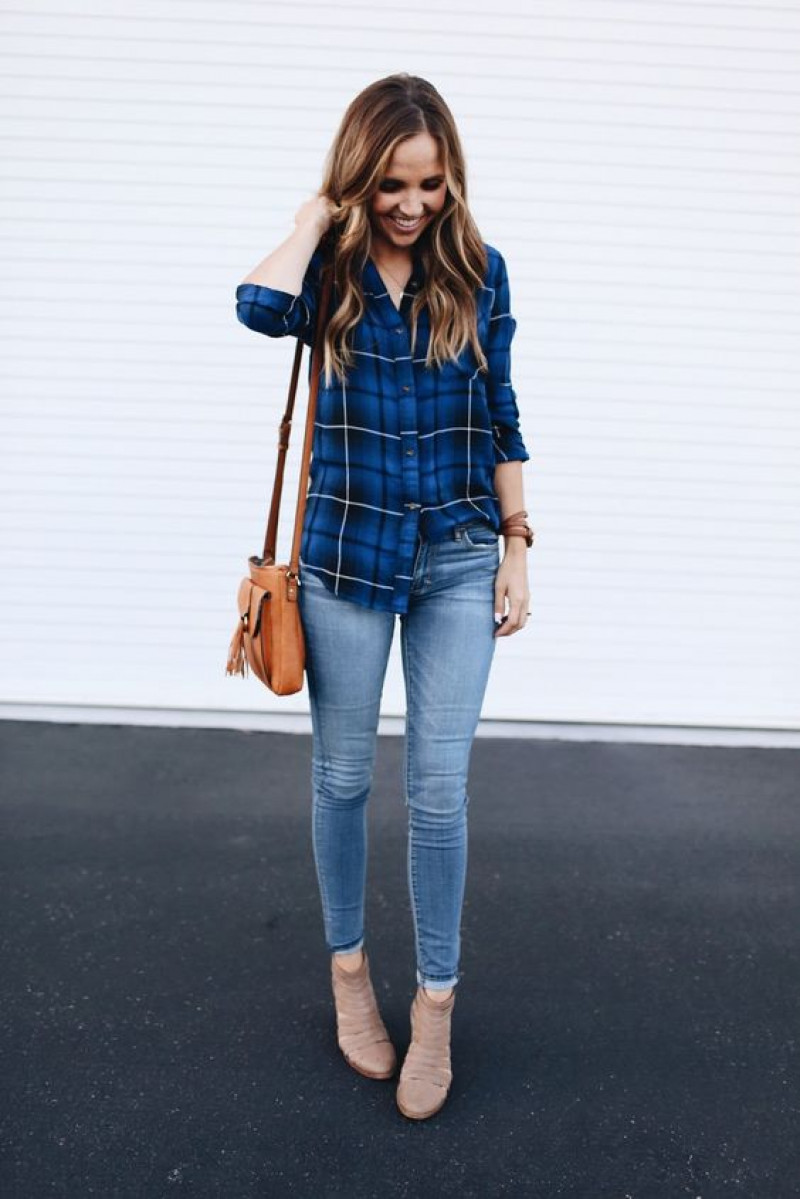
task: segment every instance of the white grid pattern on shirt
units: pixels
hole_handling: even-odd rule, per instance
[[[342,402],[345,432],[344,434],[345,470],[345,497],[343,514],[339,537],[339,548],[336,577],[335,594],[339,594],[339,584],[341,576],[342,549],[343,535],[349,507],[350,479],[349,450],[349,430],[347,426],[347,399],[345,382],[342,381]]]
[[[366,508],[375,511],[397,516],[403,516],[404,512],[391,509],[358,501],[346,500],[341,497],[331,493],[324,493],[317,491],[309,491],[307,496],[329,499],[342,504]],[[496,498],[488,493],[472,496],[464,495],[438,505],[422,505],[419,511],[430,511],[439,510],[455,504],[482,499],[491,499]],[[486,515],[481,510],[481,515]]]
[[[393,591],[394,589],[391,585],[378,583],[373,581],[356,576],[346,574],[337,569],[336,573],[325,568],[308,563],[301,558],[300,563],[301,567],[311,571],[319,571],[333,576],[336,580],[336,588],[341,579],[347,579],[388,590]],[[407,578],[408,576],[396,576]]]
[[[468,402],[467,414],[468,416],[467,459],[467,493],[469,490],[472,463],[471,456],[472,417],[473,383],[479,372],[479,368],[469,377]],[[472,497],[468,495],[464,498],[483,516],[484,514],[474,502]]]

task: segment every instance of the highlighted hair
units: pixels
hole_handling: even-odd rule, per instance
[[[348,336],[366,311],[360,279],[373,245],[369,212],[372,199],[388,169],[394,150],[402,141],[421,133],[429,133],[438,144],[447,186],[446,202],[424,230],[416,246],[425,272],[425,284],[415,296],[411,308],[411,348],[415,349],[419,311],[427,304],[431,328],[426,363],[430,367],[458,357],[468,344],[472,346],[481,371],[488,369],[477,331],[476,288],[482,286],[489,261],[484,244],[468,208],[464,157],[454,118],[438,91],[426,79],[400,72],[374,82],[359,93],[348,105],[327,156],[320,193],[336,205],[332,225],[322,240],[334,246],[333,266],[340,301],[326,328],[323,369],[327,386],[335,375],[341,381],[355,360]]]

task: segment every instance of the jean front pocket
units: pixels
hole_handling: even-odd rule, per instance
[[[487,521],[475,521],[461,527],[462,538],[466,545],[472,548],[479,549],[496,548],[499,543],[499,536]]]

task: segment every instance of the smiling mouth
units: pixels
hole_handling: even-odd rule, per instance
[[[409,232],[413,231],[423,224],[424,218],[423,216],[412,221],[404,220],[395,216],[389,216],[388,219],[399,229],[404,232]]]

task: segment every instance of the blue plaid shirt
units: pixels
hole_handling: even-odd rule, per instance
[[[478,295],[478,334],[489,364],[489,374],[479,374],[475,353],[469,345],[457,360],[429,370],[424,363],[430,332],[427,307],[419,314],[415,352],[411,356],[409,312],[414,295],[425,279],[418,254],[399,309],[395,305],[372,259],[368,258],[362,277],[366,313],[351,334],[356,361],[343,384],[335,379],[329,388],[320,380],[299,571],[312,570],[334,594],[371,608],[401,613],[407,612],[416,554],[421,538],[435,542],[451,536],[454,526],[483,518],[499,534],[501,507],[494,488],[494,468],[499,462],[530,459],[520,431],[516,395],[510,379],[510,346],[517,323],[511,314],[506,264],[500,252],[487,244],[488,272]],[[271,337],[292,335],[313,344],[322,252],[319,245],[311,257],[300,295],[248,282],[236,287],[237,318],[250,329]]]

